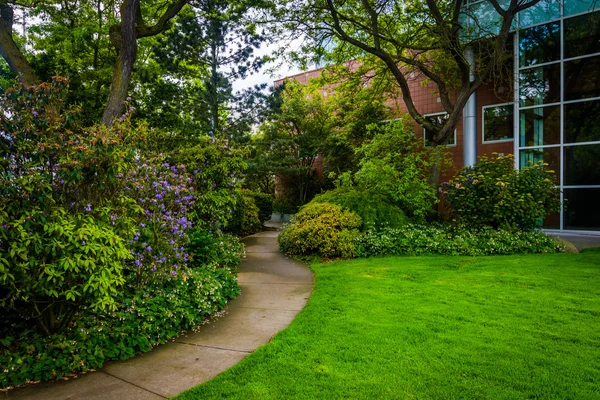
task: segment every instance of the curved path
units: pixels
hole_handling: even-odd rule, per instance
[[[210,379],[241,360],[258,347],[270,341],[275,334],[288,326],[307,301],[311,293],[313,281],[312,273],[307,266],[289,259],[278,251],[277,232],[264,232],[245,238],[247,256],[240,266],[238,278],[243,294],[228,304],[225,316],[211,320],[208,324],[202,326],[199,332],[181,336],[174,341],[157,347],[152,351],[124,361],[108,362],[102,370],[84,375],[79,379],[40,384],[9,392],[7,397],[13,399],[42,399],[46,400],[63,399],[162,399],[170,397]]]

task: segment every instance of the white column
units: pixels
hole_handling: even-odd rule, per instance
[[[463,162],[464,166],[471,166],[476,162],[477,154],[477,122],[476,118],[477,114],[477,104],[476,91],[469,98],[463,110],[463,147],[464,151],[463,156]],[[474,54],[472,48],[468,47],[465,52],[465,57],[470,67],[470,75],[471,83],[474,79]]]

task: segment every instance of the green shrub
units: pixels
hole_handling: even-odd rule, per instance
[[[129,358],[140,352],[147,352],[153,347],[177,336],[183,331],[193,329],[209,316],[222,309],[228,300],[239,295],[239,288],[231,269],[207,266],[191,270],[159,285],[149,285],[134,292],[124,291],[117,299],[120,308],[110,313],[92,313],[84,311],[77,314],[70,326],[62,332],[47,337],[34,330],[23,330],[22,326],[3,326],[3,331],[12,329],[14,333],[2,335],[0,350],[0,387],[5,388],[22,384],[28,381],[44,381],[102,367],[105,361]]]
[[[538,226],[542,218],[551,212],[560,210],[560,191],[557,187],[554,171],[546,169],[547,165],[542,163],[526,166],[519,171],[514,168],[514,158],[510,155],[505,157],[499,156],[492,159],[485,157],[479,157],[478,161],[473,167],[465,167],[452,181],[442,184],[442,191],[454,219],[460,223],[475,227],[490,226],[496,228],[515,228],[530,230]]]
[[[43,332],[49,334],[64,328],[78,309],[87,306],[100,310],[116,308],[114,297],[124,283],[123,274],[124,262],[131,257],[125,241],[133,231],[133,217],[140,211],[134,200],[124,195],[121,188],[125,185],[123,174],[131,168],[136,157],[136,145],[145,138],[145,127],[134,128],[130,122],[130,115],[126,114],[110,128],[101,125],[85,128],[78,124],[78,110],[66,105],[66,80],[56,77],[52,82],[30,87],[20,86],[6,91],[0,98],[0,108],[11,113],[0,112],[0,231],[0,291],[6,294],[0,301],[0,307],[8,307],[19,311],[23,318],[34,318]]]
[[[287,225],[278,237],[280,248],[283,252],[293,255],[310,255],[314,254],[324,257],[334,257],[353,258],[356,252],[355,239],[359,233],[358,229],[361,225],[361,217],[350,211],[345,211],[341,206],[325,203],[311,203],[301,208],[291,224]]]
[[[396,205],[389,203],[384,195],[376,192],[364,191],[349,187],[340,187],[316,196],[311,203],[323,203],[336,204],[355,213],[361,217],[363,230],[378,229],[385,227],[399,227],[408,223],[408,219],[402,210]]]
[[[485,255],[502,255],[526,253],[543,253],[562,252],[564,247],[553,238],[540,231],[526,231],[501,229],[497,230],[490,227],[476,228],[458,228],[449,224],[431,225],[417,225],[412,224],[399,228],[389,228],[378,231],[371,231],[364,234],[357,239],[358,257],[402,255],[417,255],[426,254],[478,256]]]
[[[270,219],[273,213],[273,204],[274,200],[272,195],[264,193],[248,191],[243,191],[247,194],[252,197],[255,203],[259,209],[259,218],[262,223]]]
[[[242,191],[240,191],[233,195],[238,199],[232,214],[233,215],[226,229],[228,232],[240,235],[250,235],[262,231],[262,223],[259,217],[260,211],[256,205],[253,198]]]
[[[187,265],[193,268],[201,268],[208,264],[229,267],[234,267],[240,264],[244,250],[244,246],[238,237],[227,234],[219,234],[202,229],[196,228],[190,236],[189,242],[186,248],[190,256],[190,260]]]

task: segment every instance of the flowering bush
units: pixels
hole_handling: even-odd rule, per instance
[[[474,229],[469,229],[452,226],[448,224],[432,225],[420,225],[410,224],[399,228],[388,228],[378,231],[370,231],[362,235],[357,239],[358,257],[386,256],[397,255],[418,255],[427,254],[476,256],[489,255],[502,255],[528,253],[550,253],[563,251],[563,246],[559,242],[540,231],[532,231],[496,230],[489,227]]]
[[[310,203],[300,209],[291,224],[286,226],[278,237],[280,248],[283,252],[293,255],[309,255],[314,254],[324,257],[336,257],[351,258],[355,256],[356,250],[354,240],[359,234],[358,229],[361,225],[361,220],[359,216],[352,212],[344,210],[341,206],[325,203]]]
[[[192,222],[188,219],[188,215],[195,203],[196,194],[192,186],[192,177],[186,173],[185,166],[171,166],[159,158],[138,162],[135,169],[127,175],[127,185],[125,189],[129,196],[135,199],[144,212],[138,217],[136,231],[129,240],[133,262],[128,270],[137,285],[146,285],[152,281],[161,281],[185,272],[189,256],[185,248],[187,241],[187,232],[192,226]]]
[[[542,163],[526,166],[519,171],[515,169],[513,155],[491,158],[479,157],[478,161],[473,167],[465,167],[452,181],[442,184],[442,192],[454,219],[460,223],[475,227],[488,226],[496,228],[517,228],[527,230],[534,229],[548,213],[560,210],[560,191],[557,185],[554,171],[546,169],[547,165]]]

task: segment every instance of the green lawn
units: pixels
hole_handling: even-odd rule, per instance
[[[479,257],[401,257],[357,260],[314,265],[316,286],[308,305],[288,328],[243,361],[209,382],[183,393],[178,399],[204,399],[225,398],[248,399],[328,399],[341,398],[364,399],[426,398],[507,399],[535,398],[546,399],[600,399],[600,251],[595,250],[576,254]]]

